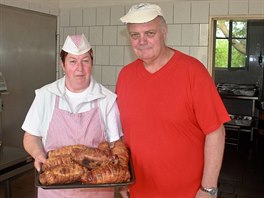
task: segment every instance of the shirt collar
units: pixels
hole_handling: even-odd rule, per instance
[[[86,100],[87,102],[101,98],[102,98],[106,97],[102,90],[102,86],[91,76],[90,83],[87,92]],[[64,97],[66,93],[65,79],[65,75],[64,77],[58,80],[51,84],[51,86],[47,89],[51,92],[61,97]]]

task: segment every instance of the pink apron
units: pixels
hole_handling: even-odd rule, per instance
[[[95,101],[95,107],[88,111],[80,113],[71,113],[64,110],[59,109],[59,96],[56,97],[55,107],[51,121],[48,129],[47,134],[45,149],[47,151],[59,148],[63,146],[78,144],[83,144],[87,146],[96,147],[102,141],[106,140],[105,133],[104,134],[105,129],[102,120],[100,110],[98,106],[97,101]],[[38,198],[114,198],[114,188],[97,189],[87,188],[73,189],[51,190],[45,190],[41,188],[38,188]]]

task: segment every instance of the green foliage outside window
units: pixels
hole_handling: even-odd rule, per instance
[[[247,29],[247,22],[243,21],[234,21],[224,20],[220,20],[216,22],[215,37],[215,54],[214,58],[215,64],[215,68],[228,69],[242,69],[246,67],[246,51]]]
[[[215,67],[222,68],[227,68],[228,62],[228,42],[225,38],[225,40],[219,40],[221,39],[217,40],[216,41],[215,58]]]

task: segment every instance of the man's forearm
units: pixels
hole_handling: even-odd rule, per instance
[[[217,187],[217,184],[220,171],[222,164],[224,150],[225,142],[225,130],[223,126],[221,125],[218,129],[211,133],[207,135],[205,140],[204,157],[204,170],[201,185],[205,187]]]

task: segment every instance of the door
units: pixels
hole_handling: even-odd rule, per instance
[[[57,18],[56,16],[41,13],[2,5],[0,5],[0,72],[2,72],[5,78],[8,90],[8,94],[2,94],[3,103],[2,120],[2,130],[3,144],[13,146],[22,147],[22,141],[23,133],[21,127],[27,112],[34,98],[34,90],[42,86],[55,80],[56,76],[56,40]]]

